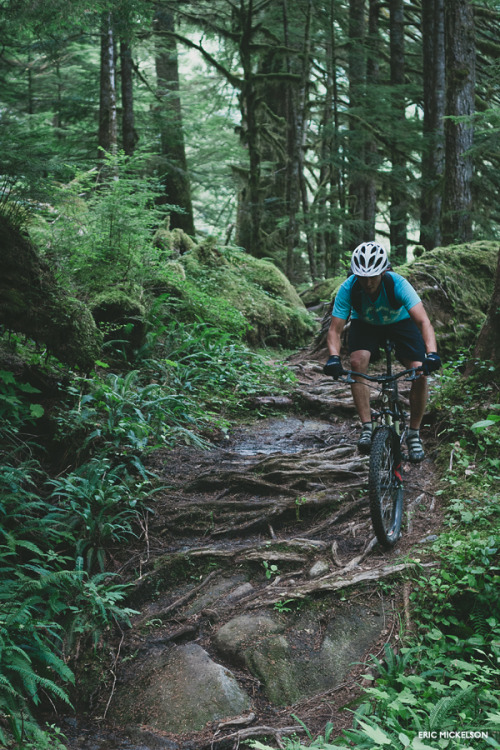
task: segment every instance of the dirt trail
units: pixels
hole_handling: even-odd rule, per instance
[[[290,363],[299,378],[295,395],[282,401],[280,414],[275,403],[263,403],[261,411],[271,410],[271,414],[249,425],[237,427],[209,452],[187,447],[153,455],[152,467],[166,485],[144,530],[143,544],[120,566],[123,575],[141,575],[131,604],[141,611],[120,644],[120,657],[163,643],[197,642],[210,653],[213,631],[238,614],[283,607],[284,603],[328,593],[361,601],[382,597],[374,582],[384,579],[392,583],[407,563],[405,557],[411,549],[436,532],[440,518],[433,491],[435,479],[431,453],[421,466],[404,465],[406,516],[402,539],[391,553],[381,550],[373,538],[366,495],[368,459],[358,455],[355,445],[358,428],[349,390],[323,376],[319,362],[299,355]],[[326,722],[333,719],[337,729],[350,720],[342,710],[359,692],[359,677],[365,668],[358,664],[336,689],[309,697],[290,707],[272,706],[256,689],[254,676],[243,670],[238,676],[253,694],[252,715],[228,722],[211,723],[202,732],[180,735],[152,732],[148,727],[122,733],[119,720],[113,728],[96,718],[106,716],[114,698],[114,683],[97,694],[91,716],[62,727],[71,737],[70,750],[179,748],[232,747],[264,727],[278,738],[292,723],[291,714],[299,715],[313,733],[321,733]],[[396,583],[384,596],[385,630],[365,653],[379,653],[385,641],[397,642],[400,621],[405,619],[404,598],[409,593]],[[221,576],[245,568],[247,589],[239,597],[203,601],[203,596]],[[179,570],[185,577],[179,584]]]

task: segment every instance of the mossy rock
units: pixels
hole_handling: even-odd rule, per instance
[[[183,287],[183,295],[196,318],[202,316],[205,321],[227,330],[239,331],[249,344],[289,347],[308,343],[316,327],[296,291],[281,271],[269,261],[255,258],[235,248],[219,248],[213,239],[209,239],[179,259],[186,270],[186,282]]]
[[[208,238],[174,260],[157,267],[155,275],[147,283],[147,294],[157,298],[165,295],[168,309],[168,297],[175,301],[171,312],[177,320],[184,322],[201,321],[230,333],[252,345],[263,345],[291,347],[307,343],[313,335],[315,324],[296,291],[281,271],[268,260],[259,260],[236,248],[219,247],[215,238]]]
[[[302,302],[307,308],[316,307],[322,304],[326,304],[330,302],[336,294],[339,287],[345,279],[345,275],[325,279],[315,283],[313,286],[305,290],[300,295]]]
[[[0,323],[9,329],[26,335],[36,342],[45,344],[48,350],[62,361],[85,371],[90,370],[100,353],[102,338],[86,305],[70,296],[58,283],[48,263],[41,257],[26,232],[14,225],[5,216],[0,216],[0,243],[2,247],[2,256],[0,262]]]
[[[153,242],[156,247],[168,254],[182,255],[195,247],[195,242],[183,230],[176,228],[171,230],[167,227],[159,227],[154,236]]]
[[[498,243],[489,241],[479,241],[437,248],[424,254],[413,262],[395,270],[405,276],[417,289],[436,331],[439,351],[445,356],[455,356],[457,349],[467,349],[474,344],[489,307],[494,286],[494,279],[499,249]]]
[[[105,341],[119,340],[125,342],[125,348],[128,353],[138,348],[144,343],[146,331],[145,315],[147,310],[140,300],[121,290],[112,290],[98,295],[91,304],[91,309],[93,317],[103,334]]]

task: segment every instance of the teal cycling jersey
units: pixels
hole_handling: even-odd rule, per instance
[[[396,309],[389,301],[384,284],[380,285],[379,294],[373,302],[363,290],[361,297],[361,308],[359,312],[353,308],[351,297],[351,289],[357,278],[355,275],[350,276],[340,287],[337,293],[332,313],[333,316],[346,320],[351,313],[353,319],[360,319],[373,325],[388,325],[409,318],[409,310],[421,301],[420,297],[410,283],[400,275],[391,271],[394,282],[394,292],[396,300],[402,304]]]

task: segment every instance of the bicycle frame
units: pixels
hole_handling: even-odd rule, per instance
[[[395,345],[387,339],[384,347],[386,354],[386,372],[375,376],[348,370],[345,378],[339,379],[350,384],[360,384],[360,378],[373,383],[381,386],[381,408],[371,414],[373,429],[369,463],[368,486],[370,513],[374,530],[379,543],[388,550],[396,544],[401,532],[404,493],[402,467],[402,445],[406,432],[406,415],[399,397],[398,382],[402,377],[409,382],[418,378],[417,372],[421,368],[412,368],[396,373],[392,372],[392,352]]]
[[[398,380],[403,378],[407,381],[412,381],[419,377],[418,372],[421,368],[411,368],[393,374],[392,363],[392,352],[394,348],[393,342],[387,340],[384,347],[386,355],[386,372],[378,375],[371,375],[350,370],[346,372],[347,377],[338,379],[346,383],[353,384],[361,382],[355,378],[362,378],[367,381],[381,386],[381,398],[382,404],[379,411],[372,411],[372,417],[373,431],[382,424],[393,427],[401,442],[404,438],[405,426],[405,414],[399,397]]]

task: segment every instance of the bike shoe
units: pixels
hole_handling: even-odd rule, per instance
[[[357,443],[357,447],[360,453],[365,454],[369,454],[371,449],[372,435],[372,431],[371,424],[369,424],[368,428],[363,427],[360,438]]]
[[[408,449],[409,457],[410,462],[414,463],[418,463],[424,460],[425,454],[422,443],[420,437],[418,433],[411,433],[407,435],[406,441]]]

